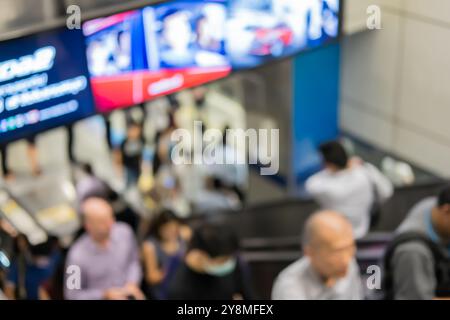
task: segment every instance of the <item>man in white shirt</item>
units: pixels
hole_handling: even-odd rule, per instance
[[[358,300],[363,299],[363,293],[359,270],[354,258],[356,250],[351,224],[343,215],[330,211],[324,211],[312,215],[305,224],[303,235],[303,245],[304,257],[289,266],[279,274],[273,286],[272,299],[277,300]]]
[[[393,193],[393,187],[391,182],[376,168],[373,165],[366,163],[357,158],[349,159],[345,150],[341,144],[337,142],[330,142],[319,147],[325,162],[325,169],[309,178],[306,183],[306,190],[319,204],[324,209],[334,210],[343,214],[349,219],[353,227],[355,238],[359,239],[363,237],[368,233],[370,226],[370,219],[371,209],[375,201],[382,203],[388,199]],[[374,198],[376,194],[378,199]]]

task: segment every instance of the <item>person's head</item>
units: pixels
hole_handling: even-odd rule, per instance
[[[111,231],[115,221],[113,210],[110,204],[104,199],[91,197],[87,199],[83,202],[81,207],[83,215],[84,225],[86,231],[93,240],[98,243],[104,243],[109,240]]]
[[[349,221],[342,215],[336,212],[330,211],[322,211],[312,215],[306,222],[303,233],[303,250],[305,255],[309,258],[314,269],[323,279],[336,279],[344,277],[347,273],[350,264],[354,258],[356,250],[352,227]]]
[[[231,229],[225,226],[222,226],[210,224],[204,224],[196,229],[191,240],[186,261],[188,265],[194,270],[214,276],[224,276],[233,272],[236,266],[236,255],[239,246],[237,237]]]
[[[85,163],[81,165],[81,167],[84,173],[90,176],[94,175],[94,173],[92,165],[88,163]]]
[[[341,170],[346,168],[349,160],[348,154],[344,148],[338,141],[333,141],[322,144],[319,148],[325,163],[325,166],[329,169],[335,171]]]
[[[161,241],[170,241],[177,240],[180,235],[180,228],[179,220],[173,212],[169,210],[164,210],[155,217],[150,226],[149,232],[149,236],[151,236]]]
[[[171,108],[171,110],[178,110],[180,106],[180,103],[176,95],[175,94],[171,94],[167,96],[167,98],[168,102]]]
[[[228,140],[228,132],[231,128],[227,124],[223,130],[222,141],[223,146],[226,146],[227,145],[229,141]]]
[[[170,48],[178,52],[182,52],[188,49],[192,38],[192,34],[193,30],[190,24],[189,16],[189,12],[184,10],[180,11],[174,9],[168,11],[163,19],[163,30],[162,35],[165,41]]]
[[[433,216],[433,220],[436,227],[441,237],[447,239],[445,240],[450,240],[450,185],[442,189],[438,196],[437,206],[434,209],[435,214]]]
[[[206,100],[207,89],[203,86],[199,86],[201,87],[196,87],[192,89],[192,91],[193,97],[195,102],[198,107],[202,107],[204,104]]]
[[[130,121],[129,125],[128,123],[127,133],[127,137],[132,140],[136,140],[140,138],[141,137],[142,129],[142,128],[140,124],[134,121]]]

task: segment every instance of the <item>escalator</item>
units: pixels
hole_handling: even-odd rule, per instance
[[[0,188],[0,212],[1,218],[5,219],[8,223],[20,233],[25,235],[30,244],[37,245],[46,242],[48,238],[47,233],[44,229],[32,216],[28,210],[24,208],[20,201],[15,197],[5,188]],[[1,244],[2,248],[9,247],[8,243],[10,239],[7,235],[2,233],[2,242]]]
[[[7,189],[3,189],[2,198],[0,203],[2,212],[19,232],[26,235],[31,244],[39,243],[45,241],[43,233],[58,238],[68,245],[74,235],[80,227],[80,220],[77,214],[75,206],[76,196],[75,188],[70,176],[46,174],[39,177],[12,184]]]

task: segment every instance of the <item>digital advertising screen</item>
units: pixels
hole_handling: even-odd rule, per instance
[[[83,26],[83,31],[86,38],[87,56],[95,102],[99,112],[106,112],[142,103],[157,97],[226,77],[233,71],[257,67],[271,61],[289,56],[324,44],[338,37],[340,0],[175,0],[85,22]]]
[[[69,30],[65,28],[58,29],[16,39],[0,42],[0,143],[5,143],[25,137],[53,128],[71,123],[94,114],[95,110],[91,91],[85,51],[83,33],[79,30]]]
[[[339,0],[228,0],[228,16],[226,24],[226,52],[234,70],[252,68],[273,60],[293,55],[305,50],[319,46],[338,36],[339,30]]]
[[[212,1],[176,1],[86,22],[82,28],[86,37],[88,63],[91,76],[91,82],[98,111],[107,112],[120,108],[138,104],[154,98],[225,77],[231,73],[231,67],[225,52],[225,26],[227,11],[225,1]]]

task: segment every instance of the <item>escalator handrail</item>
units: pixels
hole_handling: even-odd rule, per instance
[[[300,248],[301,244],[301,237],[278,237],[274,238],[248,238],[242,239],[240,243],[242,248],[246,250],[251,250],[274,249],[278,248],[279,249],[296,247]],[[356,241],[358,247],[365,247],[378,244],[382,244],[387,243],[393,239],[394,234],[390,232],[374,232],[370,233],[365,237]]]

